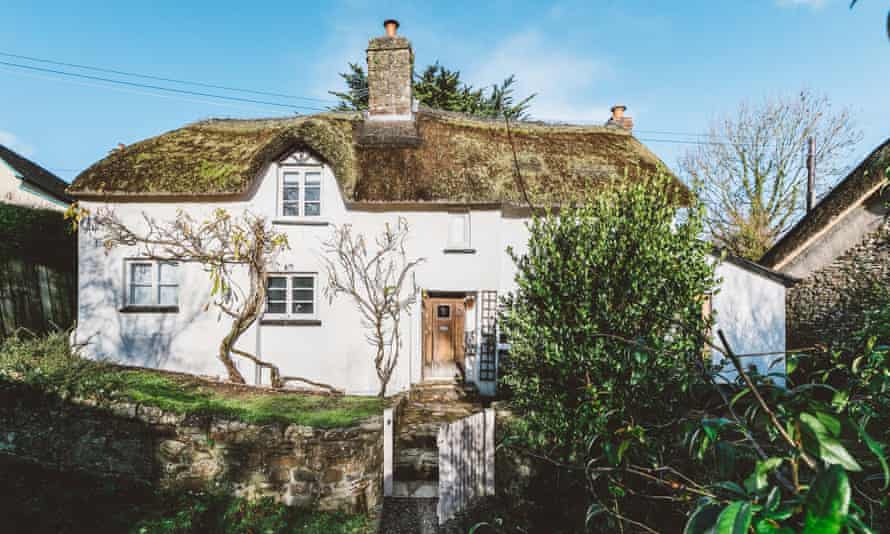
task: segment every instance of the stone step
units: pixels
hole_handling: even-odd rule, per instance
[[[394,479],[397,481],[418,480],[427,481],[434,481],[438,480],[438,453],[437,449],[424,448],[398,448],[396,452],[396,457],[394,460]]]
[[[386,497],[383,502],[379,532],[387,534],[438,534],[437,498],[391,497]]]
[[[408,480],[406,481],[394,481],[393,486],[393,497],[432,498],[438,497],[438,482],[419,480]]]

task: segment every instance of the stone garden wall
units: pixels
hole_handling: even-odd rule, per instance
[[[874,306],[875,289],[879,287],[890,288],[890,222],[885,222],[881,227],[843,254],[830,264],[811,274],[788,291],[786,310],[788,349],[796,349],[812,346],[817,343],[825,344],[842,343],[848,340],[851,333],[861,327],[864,311]]]
[[[373,417],[354,427],[326,430],[290,424],[252,424],[213,417],[185,417],[152,407],[120,402],[101,406],[89,401],[64,402],[25,388],[0,388],[0,454],[8,454],[59,470],[81,470],[97,475],[143,480],[162,488],[195,489],[218,483],[231,485],[236,495],[247,497],[270,496],[287,504],[323,510],[363,513],[374,509],[382,500],[382,417]]]

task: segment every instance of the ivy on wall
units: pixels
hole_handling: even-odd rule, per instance
[[[76,240],[61,212],[51,210],[29,208],[0,202],[0,260],[13,258],[54,267],[64,271],[73,272],[75,264]]]

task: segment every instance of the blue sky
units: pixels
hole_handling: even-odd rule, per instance
[[[402,22],[401,32],[413,41],[418,67],[439,60],[476,84],[494,83],[515,72],[519,79],[518,93],[538,92],[532,114],[546,119],[605,121],[611,104],[624,103],[635,120],[635,133],[672,167],[689,145],[670,141],[691,139],[681,134],[703,133],[713,118],[733,110],[742,100],[759,100],[769,95],[793,94],[805,87],[828,95],[836,107],[849,107],[865,136],[850,164],[890,136],[890,44],[885,33],[886,0],[863,0],[851,11],[848,0],[649,1],[613,0],[544,3],[519,1],[335,2],[12,2],[0,0],[0,52],[257,90],[326,99],[328,89],[340,89],[338,74],[349,60],[363,62],[368,38],[382,33],[381,21],[392,16]],[[224,116],[241,117],[289,114],[288,110],[259,104],[214,102],[212,98],[163,95],[154,90],[113,88],[103,82],[72,79],[0,65],[0,142],[28,156],[69,180],[120,142],[131,143],[199,119]],[[129,78],[133,81],[302,105],[323,106],[327,103],[246,95]],[[0,57],[4,61],[104,76],[100,74]]]

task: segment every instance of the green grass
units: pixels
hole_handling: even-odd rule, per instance
[[[384,402],[376,397],[314,395],[306,393],[269,392],[204,381],[194,377],[144,369],[136,370],[84,359],[70,352],[65,333],[55,333],[44,337],[16,336],[6,339],[0,346],[0,379],[9,382],[19,382],[67,397],[74,396],[127,400],[183,415],[215,415],[255,423],[291,423],[320,428],[351,426],[370,416],[382,413]]]
[[[339,396],[328,396],[292,393],[266,393],[227,395],[197,382],[175,380],[162,374],[141,370],[137,371],[119,371],[121,386],[118,394],[131,400],[181,414],[211,414],[232,417],[251,423],[283,422],[322,428],[349,426],[372,415],[382,413],[383,402],[375,397]]]

